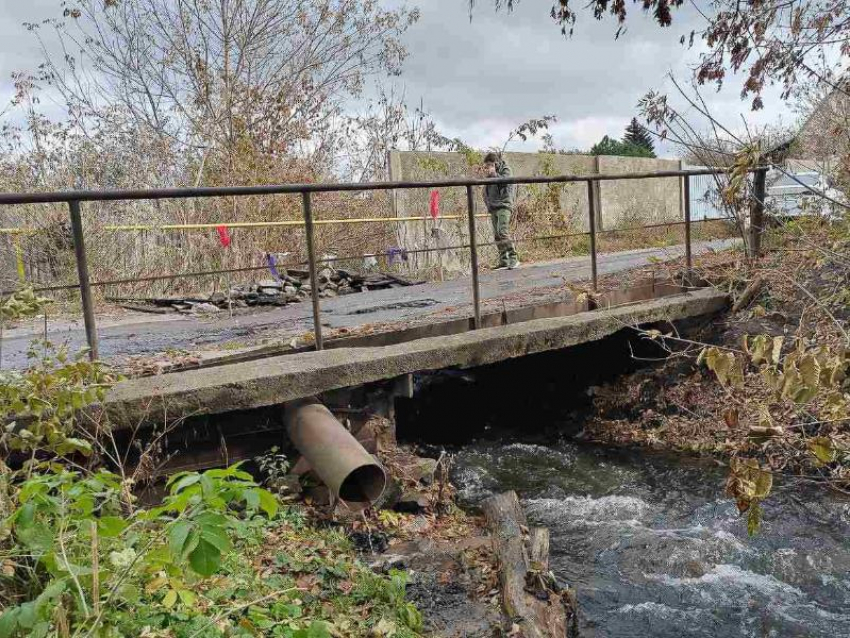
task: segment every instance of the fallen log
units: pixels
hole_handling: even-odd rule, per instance
[[[493,538],[494,550],[497,556],[503,608],[506,619],[506,629],[511,636],[525,638],[560,638],[577,635],[574,602],[574,598],[569,591],[560,587],[549,571],[549,535],[547,529],[535,528],[529,533],[527,521],[515,492],[511,491],[491,497],[481,505]]]
[[[529,546],[529,565],[531,569],[541,572],[548,572],[549,568],[549,532],[547,528],[541,528],[537,527],[532,529],[530,533]]]

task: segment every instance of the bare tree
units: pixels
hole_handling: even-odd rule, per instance
[[[754,195],[751,181],[746,179],[741,188],[730,188],[735,172],[735,168],[743,156],[754,157],[757,165],[765,165],[772,160],[770,151],[791,138],[790,131],[773,127],[764,127],[756,131],[745,124],[743,132],[723,123],[713,115],[696,82],[686,87],[670,73],[669,78],[685,108],[686,115],[672,104],[668,96],[653,92],[648,93],[640,102],[641,113],[655,129],[657,135],[675,146],[686,161],[696,165],[726,170],[712,176],[714,187],[710,196],[712,203],[723,212],[724,217],[732,220],[746,246],[749,241],[749,205]]]
[[[377,1],[333,0],[120,0],[79,0],[59,19],[48,21],[49,33],[33,26],[42,42],[46,62],[41,78],[60,91],[80,129],[89,131],[95,123],[128,117],[146,132],[172,141],[196,158],[196,171],[220,172],[223,180],[233,182],[238,155],[249,153],[269,157],[292,155],[315,138],[348,97],[359,93],[367,76],[378,73],[398,74],[406,53],[399,38],[418,13],[404,9],[384,10]]]
[[[436,125],[421,100],[417,106],[411,107],[407,102],[405,92],[379,85],[377,97],[367,102],[362,112],[347,117],[339,165],[344,169],[344,175],[353,181],[372,181],[388,178],[386,161],[388,152],[394,150],[419,151],[441,147]]]
[[[347,138],[348,109],[372,79],[399,73],[406,53],[399,38],[419,14],[399,4],[390,10],[375,0],[76,0],[63,3],[64,15],[29,27],[43,45],[44,62],[35,73],[16,74],[17,95],[0,134],[0,178],[4,190],[151,187],[182,185],[246,184],[322,180],[332,173]],[[220,269],[224,257],[211,233],[157,230],[163,224],[279,220],[301,215],[293,199],[268,197],[249,200],[170,202],[93,203],[85,207],[95,277],[103,279],[174,271]],[[70,275],[70,262],[45,269],[40,262],[67,258],[68,246],[46,239],[51,229],[61,230],[68,212],[59,208],[16,207],[3,214],[2,225],[36,229],[38,233],[3,237],[0,250],[14,260],[23,253],[31,281],[56,281]],[[228,267],[255,266],[267,251],[300,253],[299,229],[283,228],[239,233],[228,256]],[[322,228],[323,240],[361,251],[378,249],[375,238]],[[57,122],[46,117],[39,103],[46,90],[59,94],[67,108],[67,118]],[[341,199],[321,203],[326,211],[351,211],[352,202]],[[130,232],[103,229],[118,224],[134,227]]]
[[[799,88],[796,94],[796,107],[803,120],[803,124],[799,133],[795,147],[796,155],[810,162],[809,166],[828,176],[833,185],[845,193],[850,192],[850,96],[846,90],[836,90],[832,86],[817,82],[811,82]]]
[[[703,18],[703,27],[681,36],[682,44],[691,47],[699,41],[705,48],[695,69],[695,77],[700,84],[723,84],[729,72],[746,72],[741,97],[751,97],[753,110],[763,107],[762,93],[765,86],[776,83],[783,85],[783,99],[787,99],[799,83],[814,78],[843,92],[847,89],[836,77],[846,65],[850,50],[850,5],[842,0],[811,2],[804,0],[765,0],[745,2],[738,0],[712,0],[687,3],[683,0],[644,0],[634,3],[652,16],[659,27],[669,27],[674,24],[674,11],[687,4]],[[569,0],[554,0],[549,14],[565,35],[573,33],[581,9],[588,10],[598,21],[610,15],[617,23],[616,38],[625,31],[630,5],[624,0],[591,0],[578,6]],[[493,0],[497,10],[504,8],[511,10],[519,0]],[[470,0],[471,12],[477,0]]]

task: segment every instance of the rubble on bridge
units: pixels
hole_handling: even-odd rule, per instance
[[[175,312],[190,314],[218,311],[224,309],[263,306],[283,306],[293,303],[298,303],[312,295],[315,287],[321,299],[356,293],[415,285],[422,282],[413,281],[395,274],[378,272],[370,273],[361,273],[341,268],[324,267],[317,272],[318,285],[314,287],[307,270],[280,270],[278,277],[261,280],[255,283],[236,284],[230,287],[230,295],[225,291],[217,291],[205,296],[193,296],[150,298],[113,298],[109,299],[129,309],[160,314]]]

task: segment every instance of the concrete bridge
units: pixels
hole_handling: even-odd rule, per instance
[[[167,350],[188,350],[203,360],[234,354],[236,348],[255,351],[257,341],[286,344],[314,328],[311,304],[301,303],[229,318],[226,312],[202,316],[163,315],[157,316],[136,314],[120,320],[99,319],[100,359],[119,365],[135,356],[153,356]],[[329,331],[354,331],[363,326],[410,327],[433,323],[437,317],[440,321],[457,320],[463,324],[472,314],[469,277],[451,280],[342,296],[322,301],[320,322]],[[591,276],[591,265],[587,257],[571,257],[540,263],[531,263],[513,271],[483,271],[479,277],[483,313],[550,303],[564,298],[564,282],[588,281]],[[600,276],[622,273],[655,262],[681,258],[686,253],[683,245],[600,254],[598,270]],[[4,368],[23,368],[29,365],[28,353],[32,339],[41,337],[46,326],[39,318],[16,328],[6,327],[3,334],[2,363]],[[86,346],[86,335],[81,319],[70,321],[51,319],[47,327],[50,341],[66,344],[72,352]],[[739,245],[740,241],[726,239],[693,243],[693,255],[729,249]],[[511,323],[534,317],[534,312],[523,311]]]
[[[358,472],[375,463],[353,439],[358,429],[341,425],[324,405],[315,410],[315,396],[333,410],[334,392],[344,397],[339,410],[352,410],[352,390],[375,387],[387,402],[360,395],[360,411],[386,404],[391,418],[396,393],[411,395],[411,375],[447,369],[467,369],[590,343],[635,327],[664,324],[715,314],[727,304],[727,296],[711,289],[682,290],[678,285],[649,283],[598,295],[598,274],[633,268],[646,263],[651,251],[633,251],[622,259],[611,255],[600,261],[597,244],[601,187],[628,181],[627,190],[638,180],[680,180],[681,218],[634,230],[683,225],[684,280],[692,281],[694,248],[689,194],[691,177],[720,173],[719,168],[693,171],[519,177],[355,184],[296,184],[115,191],[72,191],[52,193],[0,194],[0,206],[63,202],[68,205],[79,283],[41,287],[41,292],[79,288],[90,358],[100,359],[100,336],[94,310],[93,286],[110,286],[123,281],[91,281],[82,218],[82,204],[97,201],[183,199],[230,196],[295,195],[301,197],[303,220],[281,223],[303,225],[309,280],[318,283],[315,226],[318,222],[312,212],[312,194],[435,188],[466,190],[466,233],[464,243],[452,249],[469,249],[472,303],[458,303],[463,283],[435,284],[433,305],[463,306],[453,319],[412,325],[409,317],[399,318],[399,328],[379,335],[336,340],[323,334],[333,303],[323,304],[316,289],[310,296],[314,351],[257,351],[180,372],[125,381],[112,388],[100,407],[130,455],[141,432],[155,448],[164,440],[166,465],[148,474],[173,471],[181,464],[197,467],[226,464],[261,452],[280,439],[282,428],[333,493],[343,498],[351,476],[366,502],[374,502]],[[545,273],[543,264],[501,276],[480,272],[475,188],[494,184],[552,184],[577,186],[586,193],[587,230],[554,237],[587,237],[590,263],[576,267],[587,270],[594,295],[588,299],[570,298],[563,283],[580,276],[564,274],[564,262]],[[756,169],[751,225],[753,238],[760,237],[765,167]],[[526,305],[508,309],[504,294],[512,287],[526,288]],[[347,442],[350,463],[340,482],[329,479],[346,460],[338,442]],[[538,277],[551,279],[557,299],[537,294],[548,285],[531,283]],[[153,280],[227,273],[220,270],[201,273],[166,273]],[[114,332],[115,343],[124,346],[135,333],[119,327]],[[226,439],[233,433],[243,441],[236,454]],[[274,413],[262,427],[260,412],[270,407]],[[142,334],[139,343],[159,342],[149,334]],[[398,310],[395,301],[374,311]],[[750,241],[750,251],[758,255],[758,241]],[[12,342],[22,342],[27,335],[12,335]],[[425,216],[400,219],[405,222],[425,220]],[[488,305],[488,301],[501,301],[501,309]],[[339,304],[376,301],[364,298]],[[419,302],[403,308],[421,308]],[[302,441],[295,435],[305,429]],[[137,467],[147,467],[139,457]]]
[[[726,306],[727,296],[710,288],[684,292],[668,285],[644,292],[650,299],[613,307],[587,311],[575,305],[561,304],[541,308],[541,314],[556,315],[450,334],[440,334],[440,324],[430,327],[433,335],[386,345],[358,347],[344,343],[324,350],[286,354],[125,381],[110,390],[104,407],[112,423],[118,428],[254,409],[277,405],[343,388],[402,378],[413,373],[451,368],[460,369],[474,367],[598,340],[630,327],[677,321],[717,313]]]
[[[688,280],[692,279],[692,254],[712,247],[693,243],[689,180],[696,176],[720,173],[719,169],[616,174],[570,175],[344,184],[295,184],[116,191],[73,191],[50,193],[0,194],[0,205],[66,202],[73,232],[78,284],[41,287],[40,292],[79,288],[90,358],[97,359],[128,352],[128,344],[164,350],[161,333],[186,339],[191,350],[212,331],[209,326],[166,324],[98,328],[92,289],[123,282],[90,279],[81,208],[87,202],[290,195],[300,196],[304,220],[281,223],[303,225],[309,280],[319,281],[315,229],[317,222],[312,207],[312,194],[334,192],[394,191],[429,188],[462,189],[466,192],[466,240],[452,249],[469,249],[470,282],[434,283],[403,292],[410,299],[354,309],[348,305],[376,304],[371,294],[324,303],[317,294],[310,294],[311,312],[293,309],[290,323],[302,334],[308,319],[312,324],[312,352],[283,348],[245,353],[194,369],[122,382],[111,390],[100,409],[107,413],[116,432],[124,432],[130,439],[140,432],[152,433],[161,424],[182,437],[173,450],[180,456],[191,456],[199,445],[214,446],[220,440],[219,452],[194,460],[195,465],[229,463],[235,459],[226,441],[226,429],[242,438],[253,436],[259,419],[257,412],[270,407],[277,412],[277,431],[269,418],[272,440],[280,441],[280,405],[292,410],[298,400],[317,397],[333,409],[332,394],[375,386],[386,401],[359,398],[362,413],[374,403],[393,406],[395,392],[410,394],[411,374],[448,369],[472,368],[597,341],[631,327],[673,322],[715,313],[726,304],[725,296],[708,289],[685,292],[675,285],[644,285],[598,295],[598,275],[635,268],[650,261],[683,256]],[[586,193],[587,230],[555,237],[587,237],[590,262],[564,260],[551,264],[537,264],[509,273],[487,273],[480,270],[475,188],[495,184],[553,184],[577,187]],[[685,243],[666,256],[667,248],[602,255],[597,250],[600,192],[624,181],[628,190],[641,179],[658,184],[681,181],[681,218],[621,232],[682,225]],[[325,328],[360,320],[363,314],[387,327],[382,313],[400,311],[397,326],[378,335],[336,340]],[[765,168],[756,171],[751,228],[759,232]],[[589,299],[569,298],[567,280],[588,279],[595,294]],[[3,355],[19,360],[28,334],[12,335]],[[157,280],[226,273],[220,270],[201,273],[166,273],[152,278]],[[423,307],[430,307],[428,320],[418,326],[414,316]],[[259,315],[246,320],[257,325],[270,319]],[[224,424],[222,417],[253,412]],[[263,451],[252,439],[244,450]],[[512,296],[519,296],[521,305],[507,304]],[[400,218],[404,222],[425,220],[417,216]],[[342,410],[351,410],[351,402],[343,400]],[[758,243],[750,241],[750,250],[758,253]],[[724,249],[734,241],[718,240]],[[219,344],[224,333],[210,337]],[[271,319],[282,324],[283,315]]]

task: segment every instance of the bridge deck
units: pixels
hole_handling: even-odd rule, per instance
[[[191,317],[170,315],[158,317],[144,315],[112,322],[108,317],[99,319],[100,357],[119,367],[132,356],[153,356],[168,350],[186,350],[206,359],[234,354],[234,348],[249,350],[263,343],[285,344],[314,329],[310,303],[300,303],[247,314],[237,314],[231,319],[226,312]],[[356,331],[362,328],[432,323],[471,316],[471,284],[468,276],[452,280],[322,299],[322,321],[328,338],[338,330]],[[590,277],[589,257],[572,257],[543,263],[530,263],[515,271],[481,271],[482,311],[487,312],[563,299],[563,282],[584,280]],[[683,256],[683,245],[599,254],[599,275],[607,275],[645,266],[656,260],[666,261]],[[3,330],[3,367],[23,369],[30,363],[27,354],[32,339],[40,337],[45,326],[40,319],[22,323],[20,328]],[[85,333],[79,322],[64,322],[52,317],[48,326],[50,339],[55,343],[65,343],[72,351],[85,345]],[[718,240],[710,242],[694,242],[694,256],[710,250],[724,250],[739,245],[737,240]]]
[[[468,368],[601,339],[627,327],[661,321],[673,321],[716,313],[727,304],[727,296],[712,289],[695,291],[623,306],[562,317],[540,319],[446,336],[432,337],[379,347],[345,348],[276,356],[211,368],[204,368],[122,382],[110,391],[104,406],[113,424],[118,428],[143,422],[154,423],[196,415],[215,414],[274,405],[340,388],[394,378],[410,373],[451,368]]]

